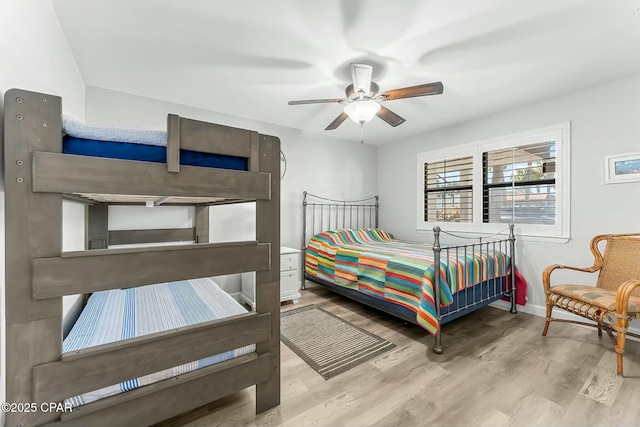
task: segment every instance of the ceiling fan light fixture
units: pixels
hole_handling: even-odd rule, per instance
[[[377,114],[381,107],[380,104],[372,100],[364,100],[360,101],[356,101],[349,104],[344,108],[344,112],[356,123],[363,124],[369,121]]]

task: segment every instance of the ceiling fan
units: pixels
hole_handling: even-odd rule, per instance
[[[379,92],[379,85],[371,80],[373,67],[371,65],[354,63],[350,66],[353,83],[345,88],[346,98],[317,99],[289,101],[288,105],[294,105],[324,103],[334,103],[347,104],[342,112],[324,130],[333,130],[339,126],[349,117],[354,121],[362,125],[370,120],[375,116],[379,117],[390,125],[395,127],[405,122],[405,119],[380,104],[380,102],[406,98],[443,94],[443,86],[442,82],[437,82]]]

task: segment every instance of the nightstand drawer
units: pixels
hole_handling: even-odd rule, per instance
[[[297,279],[297,272],[293,271],[295,272],[290,272],[281,274],[280,279],[281,301],[288,300],[292,300],[296,303],[299,297],[300,299],[299,287],[299,283]]]
[[[292,263],[297,263],[299,258],[298,254],[296,253],[286,253],[280,255],[280,260],[281,264],[289,263],[294,262]]]
[[[283,280],[286,278],[292,277],[295,279],[297,276],[297,270],[291,270],[289,271],[281,271],[280,278],[281,276],[281,280]]]
[[[298,270],[299,266],[299,264],[297,260],[293,261],[281,262],[280,269],[281,272],[286,272],[296,270]]]

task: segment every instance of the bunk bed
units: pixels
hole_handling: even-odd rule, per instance
[[[196,408],[255,384],[257,414],[280,404],[280,358],[279,349],[280,143],[278,138],[250,131],[168,115],[165,164],[111,156],[93,157],[91,153],[69,154],[62,137],[62,98],[13,88],[5,93],[4,118],[6,281],[5,305],[7,362],[6,397],[12,408],[6,415],[7,426],[147,426]],[[125,294],[169,282],[196,281],[195,286],[209,288],[203,277],[256,271],[256,311],[220,316],[202,322],[160,330],[136,337],[84,348],[71,346],[63,353],[62,326],[62,297],[69,295],[92,295],[89,300],[108,292]],[[108,203],[153,205],[174,204],[195,206],[195,227],[189,229],[108,231]],[[245,201],[256,202],[256,241],[208,243],[209,205]],[[86,251],[62,252],[62,210],[63,198],[87,204]],[[78,406],[70,403],[77,396],[187,364],[199,363],[200,369],[188,371],[180,369],[170,378]],[[182,165],[184,151],[244,159],[239,167]],[[184,240],[196,242],[191,245],[171,244],[159,247],[108,249],[109,245],[152,242],[174,242]],[[196,362],[247,347],[231,359],[209,364]]]
[[[501,299],[509,299],[511,312],[516,313],[516,288],[510,284],[515,284],[515,238],[512,223],[507,226],[508,236],[498,234],[471,239],[471,243],[441,245],[441,227],[434,227],[433,244],[399,240],[393,234],[378,228],[378,197],[354,201],[330,199],[304,192],[302,230],[303,269],[307,280],[328,288],[335,292],[422,327],[436,337],[433,351],[439,354],[443,352],[441,332],[442,325]]]

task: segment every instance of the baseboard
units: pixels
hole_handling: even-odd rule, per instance
[[[524,306],[517,305],[518,312],[522,312],[544,318],[546,317],[546,307],[530,304],[532,303],[528,303]],[[553,317],[564,320],[585,321],[585,319],[581,317],[557,308],[553,310]],[[491,306],[509,311],[512,305],[507,301],[500,300],[491,304]],[[629,327],[627,331],[640,335],[640,328],[636,327]],[[627,339],[636,341],[640,341],[640,339],[631,336],[627,336]],[[576,326],[587,328],[587,326],[575,325]]]

